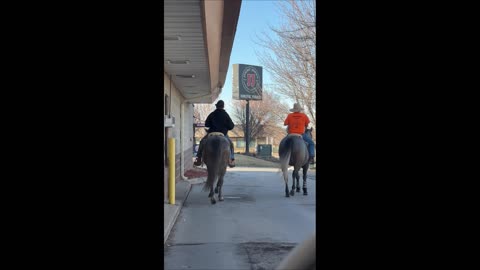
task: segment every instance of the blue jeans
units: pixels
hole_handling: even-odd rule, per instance
[[[225,137],[229,140],[231,148],[230,146],[230,158],[233,159],[234,159],[234,150],[232,146],[232,144],[233,144],[231,140],[228,136],[229,135],[225,135]]]
[[[312,139],[304,133],[302,136],[303,140],[308,143],[308,149],[309,155],[310,157],[314,157],[315,155],[314,143]]]

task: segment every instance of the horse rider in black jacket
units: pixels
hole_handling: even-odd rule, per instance
[[[229,140],[231,150],[229,163],[229,167],[235,167],[233,143],[230,139],[227,134],[228,130],[232,130],[234,128],[234,124],[227,112],[224,109],[224,100],[220,100],[215,104],[216,110],[209,114],[205,122],[205,126],[209,128],[207,132],[209,133],[214,132],[219,132],[223,133],[225,137]],[[202,155],[203,145],[205,141],[208,136],[208,134],[201,139],[197,153],[197,157],[194,163],[195,166],[200,166],[202,162]]]

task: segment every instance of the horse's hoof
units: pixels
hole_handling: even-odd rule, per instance
[[[309,194],[306,192],[304,192],[303,195],[305,195],[305,196]]]
[[[216,202],[216,200],[211,200],[211,204],[215,204]]]
[[[287,191],[286,196],[286,197],[290,197],[290,195]]]
[[[300,188],[298,188],[297,187],[296,192],[300,192]]]
[[[219,196],[219,201],[224,201],[224,197],[222,195],[220,198]]]
[[[292,189],[290,193],[291,196],[294,196],[295,194],[294,190]]]

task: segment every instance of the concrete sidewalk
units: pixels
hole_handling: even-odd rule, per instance
[[[164,203],[164,245],[171,231],[182,208],[184,203],[188,196],[193,184],[202,184],[206,182],[206,177],[201,177],[199,178],[188,179],[187,181],[179,181],[176,185],[176,191],[175,193],[176,197],[174,205],[169,204],[167,199]],[[227,168],[227,172],[243,171],[262,172],[260,171],[272,172],[276,172],[280,173],[281,171],[277,164],[273,163],[271,167],[257,167],[259,163],[252,163],[257,166],[250,167],[251,163],[244,164],[242,162],[242,166],[238,166],[234,168]],[[315,170],[312,170],[308,175],[315,175]],[[293,166],[288,169],[293,171]],[[251,157],[247,157],[248,160]],[[259,160],[255,158],[251,159]]]
[[[274,162],[255,157],[250,156],[242,154],[236,154],[235,157],[236,167],[232,169],[234,169],[240,167],[252,167],[271,168],[280,168],[280,166],[279,162]],[[310,165],[309,170],[315,170],[316,168],[316,164],[312,165]],[[226,169],[231,171],[231,168]],[[289,166],[292,168],[294,167]]]
[[[186,181],[180,181],[176,183],[175,192],[175,204],[173,205],[168,203],[168,198],[164,203],[164,245],[173,227],[182,207],[184,203],[187,198],[193,184],[201,184],[206,181],[206,177],[202,177],[200,178],[189,179]]]

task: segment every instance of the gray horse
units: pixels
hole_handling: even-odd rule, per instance
[[[230,155],[230,143],[226,137],[221,133],[215,132],[211,132],[208,136],[205,142],[202,155],[203,159],[203,163],[205,163],[207,167],[207,174],[208,172],[207,180],[203,188],[204,191],[210,191],[208,196],[211,200],[212,205],[216,203],[214,196],[213,186],[217,183],[215,189],[215,193],[218,193],[218,197],[219,201],[223,201],[224,199],[222,195],[222,188],[228,162]]]
[[[303,139],[301,135],[297,134],[290,134],[281,140],[279,147],[280,165],[283,173],[283,177],[285,182],[285,189],[286,197],[294,196],[295,192],[295,187],[297,192],[300,192],[299,179],[300,178],[299,173],[300,168],[303,168],[303,195],[308,195],[306,184],[307,173],[309,166],[309,155],[306,143]],[[292,178],[292,188],[289,194],[288,189],[288,169],[289,165],[294,167]],[[310,136],[312,129],[307,129],[306,133]],[[296,180],[296,186],[295,183],[295,178]]]

